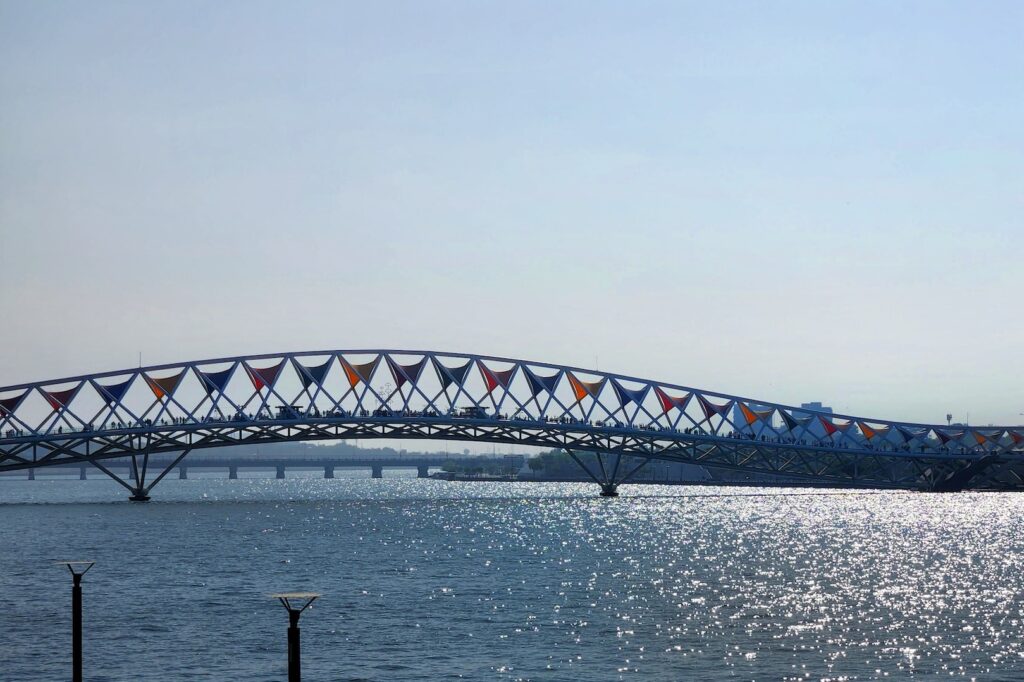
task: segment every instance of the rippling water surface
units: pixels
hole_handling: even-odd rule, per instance
[[[98,563],[85,579],[86,669],[89,680],[282,680],[285,676],[285,612],[265,595],[280,590],[313,590],[325,595],[302,619],[304,680],[422,680],[448,679],[547,680],[683,679],[842,680],[951,676],[982,680],[1024,680],[1021,579],[1024,496],[997,494],[940,495],[756,489],[625,486],[619,499],[599,499],[593,486],[570,484],[470,484],[401,478],[388,472],[389,478],[200,479],[164,481],[149,504],[129,504],[112,481],[0,480],[0,680],[59,680],[69,678],[70,578],[56,559],[94,559]]]

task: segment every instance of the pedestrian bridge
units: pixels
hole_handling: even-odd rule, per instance
[[[967,489],[1019,489],[1024,486],[1024,426],[953,427],[821,412],[671,383],[554,364],[489,356],[428,351],[365,350],[318,351],[219,358],[83,375],[0,388],[0,472],[82,463],[92,465],[125,485],[134,500],[147,500],[151,488],[193,451],[205,448],[280,442],[350,439],[426,439],[559,448],[569,453],[606,495],[654,458],[834,485],[948,491]],[[105,465],[115,458],[129,458],[132,475],[125,480]],[[152,456],[174,452],[174,458],[158,471],[148,467]]]

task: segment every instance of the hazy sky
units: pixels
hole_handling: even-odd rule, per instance
[[[784,402],[819,400],[847,412],[941,423],[947,410],[978,424],[1024,422],[1024,2],[969,2],[412,2],[408,3],[56,2],[0,0],[0,385],[136,365],[139,350],[146,364],[244,353],[325,348],[395,347],[478,352],[581,365]]]

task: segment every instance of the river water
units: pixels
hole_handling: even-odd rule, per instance
[[[161,482],[149,504],[131,504],[111,480],[0,480],[0,680],[64,680],[70,677],[70,576],[54,561],[86,558],[98,562],[85,579],[85,664],[87,680],[284,680],[287,614],[267,593],[294,590],[323,592],[323,597],[301,618],[304,680],[728,680],[1024,679],[1023,495],[974,493],[951,495],[694,487],[624,486],[619,499],[599,499],[592,484],[462,483],[421,480],[388,471],[382,481],[354,474],[331,480],[302,475],[283,480],[216,476]]]

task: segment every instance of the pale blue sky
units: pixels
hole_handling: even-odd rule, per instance
[[[1024,407],[1024,2],[917,2],[485,3],[0,2],[0,385],[134,365],[140,349],[147,363],[256,352],[347,347],[414,347],[499,354],[605,369],[784,402],[819,400],[850,413],[936,422],[950,411],[975,423],[1019,423]]]

